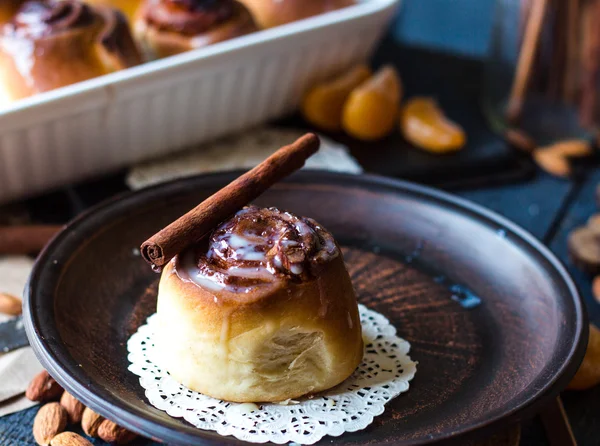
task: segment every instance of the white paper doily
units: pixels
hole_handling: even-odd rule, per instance
[[[258,443],[271,441],[280,444],[291,442],[303,444],[313,444],[326,435],[338,436],[345,432],[354,432],[365,428],[372,422],[374,417],[383,413],[385,403],[409,389],[409,381],[415,376],[416,364],[408,355],[411,344],[396,336],[396,330],[383,315],[359,305],[365,350],[363,361],[351,377],[338,386],[312,398],[280,404],[271,403],[258,405],[225,402],[190,390],[178,383],[156,365],[153,337],[157,320],[154,314],[130,339],[127,345],[130,363],[129,370],[140,377],[140,382],[150,403],[174,417],[181,417],[198,428],[215,431],[221,435],[231,435],[241,440]]]

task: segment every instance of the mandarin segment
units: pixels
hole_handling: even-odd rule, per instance
[[[371,78],[365,81],[352,91],[343,108],[342,123],[343,129],[351,136],[360,140],[371,141],[380,139],[388,135],[392,132],[398,113],[402,92],[402,85],[399,75],[392,66],[384,66]]]
[[[301,105],[301,110],[305,119],[310,123],[320,129],[330,131],[338,131],[341,129],[342,113],[344,105],[348,97],[354,88],[372,76],[371,70],[365,65],[358,65],[339,76],[329,81],[317,85],[310,89],[304,98]]]
[[[400,114],[400,129],[405,139],[413,145],[417,147],[433,153],[445,153],[457,151],[464,147],[466,143],[466,135],[463,129],[457,124],[447,118],[442,110],[433,98],[425,97],[414,97],[407,101],[403,107]]]

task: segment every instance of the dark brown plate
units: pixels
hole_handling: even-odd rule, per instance
[[[412,345],[411,356],[420,363],[409,392],[393,400],[367,430],[324,439],[323,443],[421,445],[513,421],[531,413],[565,386],[581,362],[587,338],[587,322],[576,288],[560,263],[540,242],[505,219],[482,208],[441,192],[394,180],[370,176],[356,176],[319,172],[300,172],[263,195],[256,204],[276,206],[316,219],[330,230],[345,248],[346,260],[361,302],[385,314]],[[25,321],[31,344],[45,367],[67,389],[93,409],[142,434],[176,444],[225,444],[237,440],[197,429],[148,405],[137,377],[127,370],[126,340],[155,308],[155,284],[157,279],[135,250],[145,238],[233,179],[236,174],[218,174],[181,180],[120,197],[100,205],[71,223],[40,255],[25,294]],[[451,297],[471,292],[483,300],[480,306],[466,310]],[[456,283],[464,288],[451,291]]]

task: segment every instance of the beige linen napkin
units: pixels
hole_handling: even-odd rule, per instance
[[[127,185],[133,189],[140,189],[144,187],[174,179],[203,173],[223,171],[237,169],[248,169],[254,167],[282,146],[289,144],[307,132],[297,130],[268,127],[254,129],[179,153],[173,154],[135,166],[131,169],[126,179]],[[310,169],[322,169],[350,173],[362,173],[362,168],[358,163],[348,152],[346,147],[325,137],[321,136],[321,147],[318,153],[307,160],[305,168]]]
[[[28,408],[36,404],[26,399],[24,393],[31,379],[43,369],[41,365],[37,360],[30,346],[9,353],[0,355],[0,417]],[[20,298],[33,265],[33,260],[24,256],[9,256],[0,258],[0,291],[10,293]],[[9,320],[8,316],[0,314],[0,323]]]

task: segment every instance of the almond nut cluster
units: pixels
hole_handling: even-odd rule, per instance
[[[600,303],[600,212],[589,217],[585,224],[572,230],[569,235],[567,242],[569,254],[573,265],[584,272],[594,277],[592,281],[592,293],[596,301]],[[572,390],[585,390],[597,386],[600,382],[600,329],[590,323],[588,344],[585,356],[581,365],[575,376],[567,387]],[[600,199],[600,184],[597,190],[597,199]]]
[[[85,406],[73,396],[62,388],[46,371],[42,371],[32,380],[26,392],[26,397],[32,401],[45,403],[39,410],[34,420],[33,427],[33,435],[37,444],[41,446],[92,446],[91,442],[76,433],[66,431],[67,427],[81,423],[82,428],[86,435],[99,438],[107,442],[122,445],[127,444],[136,438],[137,434],[131,432],[111,421],[104,418]]]

